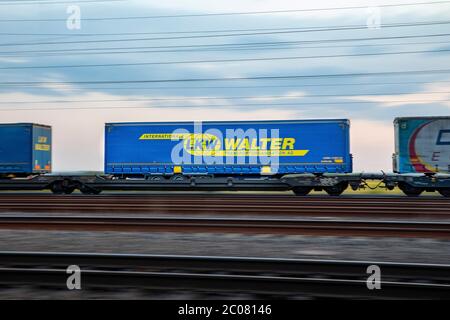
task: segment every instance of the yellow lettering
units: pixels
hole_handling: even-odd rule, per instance
[[[263,150],[267,149],[268,142],[272,139],[268,138],[262,138],[260,139],[261,145],[260,149],[261,148]]]
[[[233,139],[235,138],[231,139],[225,139],[225,149],[228,150],[235,150],[237,148],[238,142],[237,144],[237,139]]]
[[[285,150],[289,150],[287,149],[294,150],[295,138],[285,138],[283,142],[282,149]]]
[[[249,140],[248,138],[245,138],[243,142],[243,148],[244,150],[248,150],[250,149],[250,145]]]
[[[257,142],[257,139],[252,139],[251,148],[251,150],[259,150],[259,146],[257,144],[258,140]]]
[[[274,150],[279,150],[281,147],[282,138],[272,138],[271,141],[271,149]]]

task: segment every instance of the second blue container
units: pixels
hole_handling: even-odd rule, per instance
[[[107,123],[105,127],[105,173],[122,175],[179,174],[251,175],[301,173],[352,173],[352,163],[349,138],[349,120],[345,119],[329,120],[250,121],[204,122],[200,123],[188,122]]]

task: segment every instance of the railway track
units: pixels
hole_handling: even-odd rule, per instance
[[[385,221],[373,220],[298,219],[225,218],[173,217],[141,217],[119,216],[90,216],[20,215],[1,215],[0,220],[0,228],[5,229],[47,230],[98,231],[147,232],[151,231],[168,232],[215,232],[238,233],[285,234],[328,235],[351,236],[413,237],[439,238],[450,239],[450,222]]]
[[[117,194],[91,196],[75,195],[65,196],[45,194],[0,194],[0,211],[43,212],[63,211],[74,212],[118,212],[196,214],[251,214],[311,216],[353,216],[376,217],[413,217],[450,218],[450,200],[443,198],[434,198],[378,197],[302,197],[278,195],[237,195],[197,194],[174,194],[170,195],[150,194],[137,194],[133,195]]]
[[[13,285],[26,285],[51,287],[62,290],[66,288],[67,273],[66,268],[70,265],[78,265],[81,269],[82,290],[117,287],[181,290],[197,290],[213,292],[247,292],[251,294],[321,297],[383,298],[441,299],[450,297],[450,265],[390,263],[389,262],[281,259],[225,257],[178,256],[65,253],[4,252],[0,252],[0,284]],[[375,264],[381,269],[381,290],[368,290],[366,281],[368,276],[367,267]]]

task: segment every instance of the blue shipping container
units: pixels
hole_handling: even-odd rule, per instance
[[[172,174],[176,173],[191,174],[223,174],[230,175],[253,174],[321,173],[345,173],[352,172],[352,161],[350,153],[349,132],[349,120],[309,120],[214,122],[120,123],[107,123],[105,127],[105,174]]]
[[[42,125],[27,123],[21,123],[19,124],[0,124],[0,174],[21,174],[44,173],[51,172],[51,152],[52,146],[51,127]]]
[[[397,118],[394,120],[395,134],[394,172],[403,173],[420,173],[433,172],[450,173],[450,117],[407,117],[403,118]]]

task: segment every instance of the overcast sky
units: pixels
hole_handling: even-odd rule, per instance
[[[0,122],[34,122],[52,125],[54,138],[53,159],[55,171],[103,170],[103,126],[104,122],[133,121],[219,120],[341,118],[351,118],[352,147],[355,171],[391,170],[393,147],[393,118],[400,116],[450,115],[450,1],[412,0],[392,1],[316,1],[257,0],[103,1],[36,0],[32,1],[0,1]],[[67,29],[68,7],[77,3],[81,11],[81,29]],[[245,80],[211,81],[153,81],[158,80],[219,79],[225,78],[254,78]],[[404,5],[426,1],[433,4]]]

